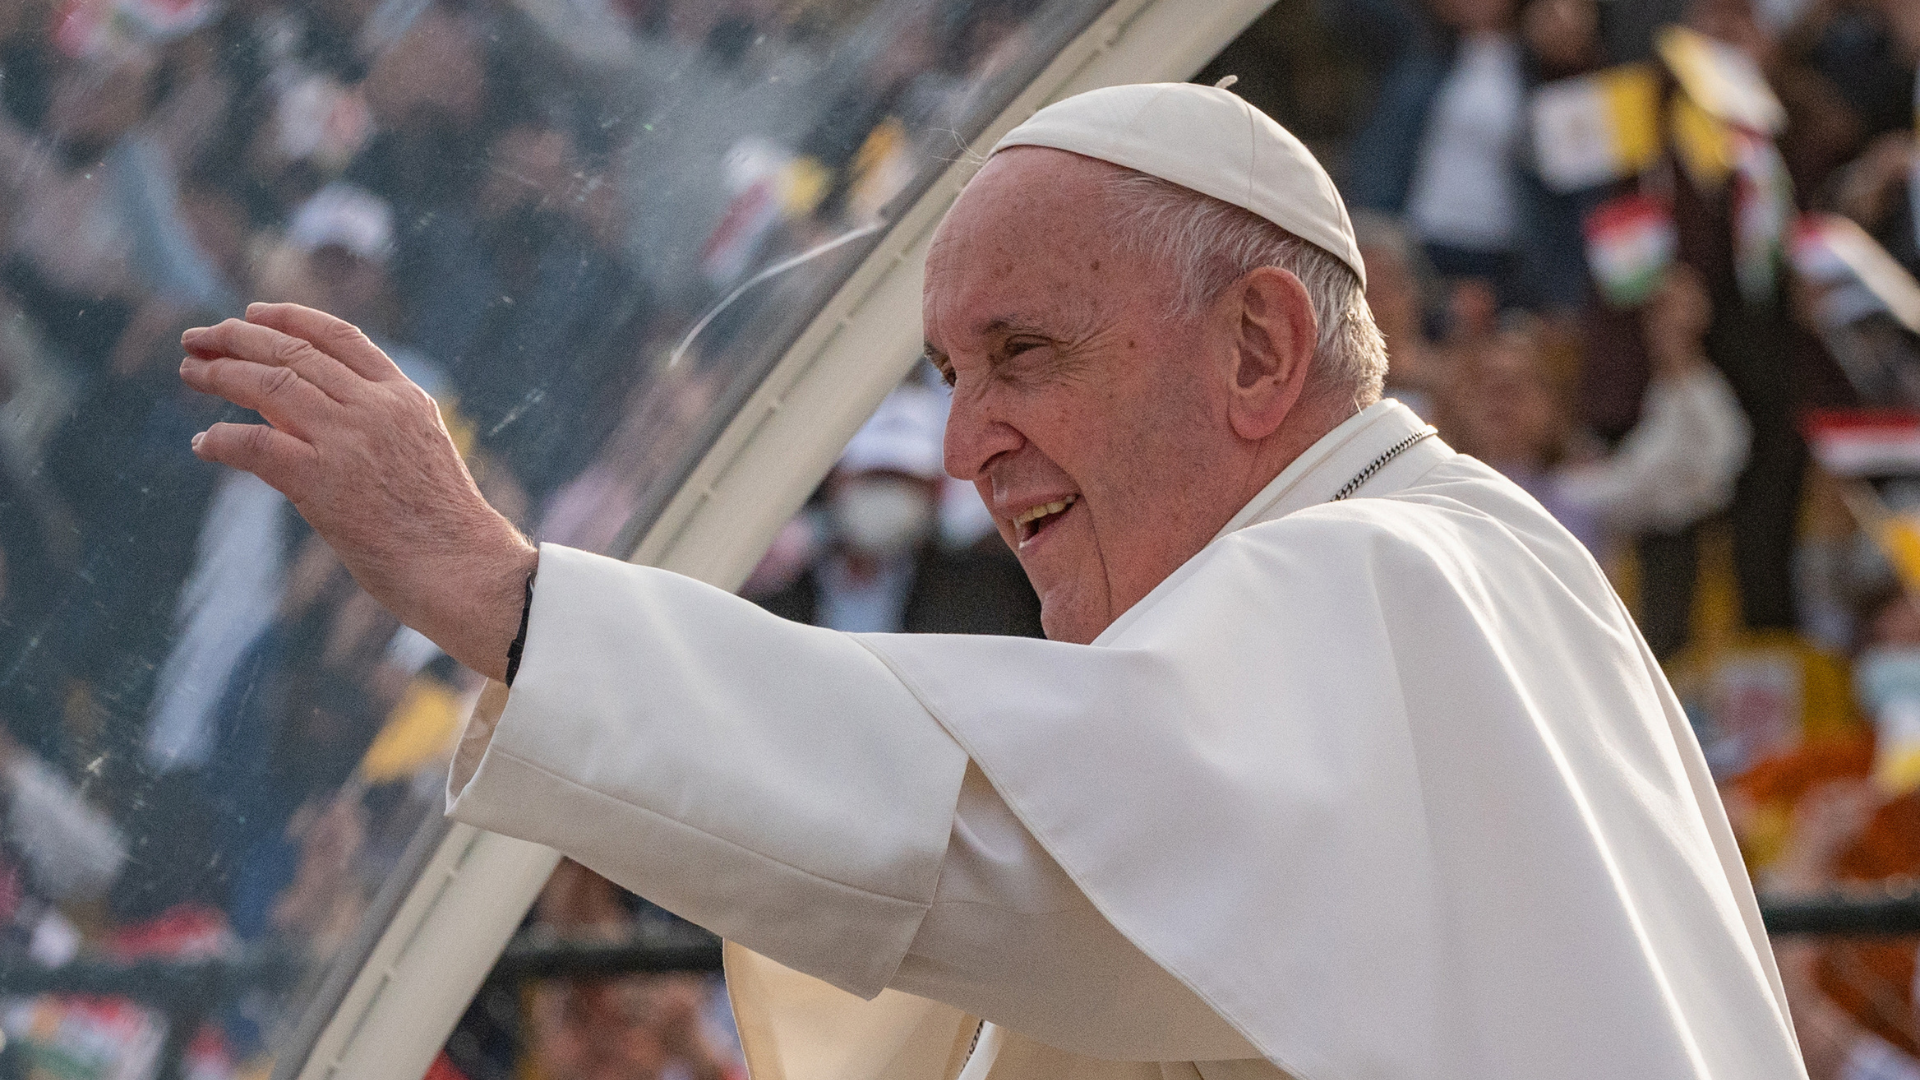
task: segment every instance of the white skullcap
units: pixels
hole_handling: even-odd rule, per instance
[[[1037,146],[1064,150],[1144,173],[1248,210],[1338,258],[1365,281],[1365,269],[1346,208],[1331,179],[1307,148],[1273,119],[1225,89],[1186,83],[1116,85],[1085,92],[1045,107],[999,140],[992,153],[1016,146]]]
[[[931,480],[943,477],[943,441],[947,410],[944,395],[924,386],[904,386],[889,393],[869,420],[850,440],[837,466],[845,473],[888,471]]]

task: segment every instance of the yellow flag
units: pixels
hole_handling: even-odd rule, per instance
[[[1670,115],[1671,131],[1677,156],[1689,179],[1699,191],[1716,190],[1725,184],[1735,165],[1735,143],[1728,127],[1686,96],[1678,96]]]
[[[1567,192],[1593,187],[1639,173],[1653,163],[1662,151],[1658,121],[1659,85],[1656,70],[1647,64],[1632,64],[1547,84],[1537,89],[1530,106],[1535,155],[1543,179],[1554,191]]]

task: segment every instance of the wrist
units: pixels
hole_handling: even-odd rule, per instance
[[[528,611],[528,583],[538,566],[538,549],[514,532],[511,543],[501,545],[492,556],[450,570],[443,579],[462,593],[461,602],[440,609],[442,623],[435,630],[417,626],[457,661],[491,680],[505,682],[510,648],[519,631],[522,615]]]
[[[525,549],[506,566],[496,589],[492,590],[485,616],[492,659],[489,669],[482,671],[490,678],[510,685],[520,666],[531,616],[534,583],[539,563],[538,549],[527,543]]]

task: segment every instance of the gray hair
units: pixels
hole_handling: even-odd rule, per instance
[[[1109,191],[1118,209],[1115,234],[1121,247],[1174,270],[1178,283],[1168,317],[1183,321],[1196,317],[1250,271],[1262,267],[1282,268],[1300,280],[1310,298],[1318,329],[1315,361],[1308,375],[1306,396],[1334,401],[1349,399],[1357,410],[1380,399],[1387,367],[1386,344],[1372,317],[1359,276],[1341,260],[1247,210],[1149,175],[1130,170],[1115,170]]]

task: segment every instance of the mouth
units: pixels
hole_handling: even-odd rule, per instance
[[[1058,500],[1034,506],[1013,517],[1012,522],[1018,544],[1022,549],[1059,521],[1071,507],[1078,502],[1079,495],[1068,495]]]

